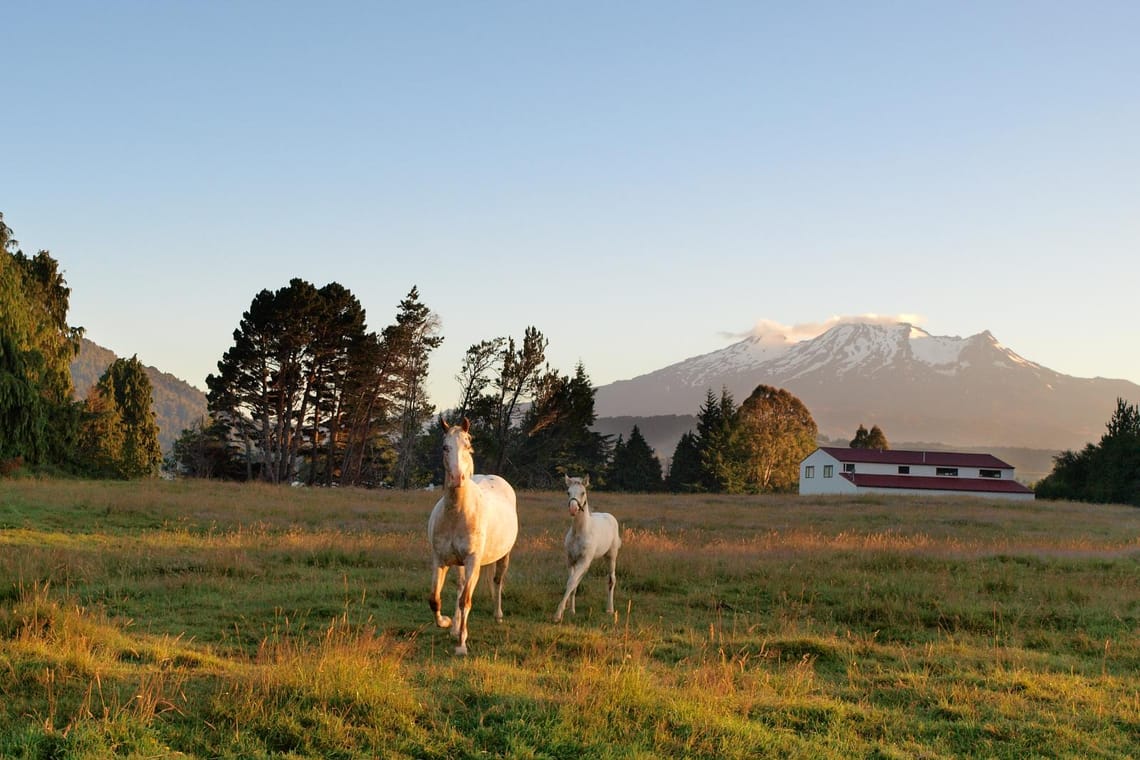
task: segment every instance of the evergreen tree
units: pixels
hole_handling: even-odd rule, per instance
[[[760,384],[739,408],[733,438],[738,443],[743,487],[760,492],[785,492],[793,490],[798,482],[799,464],[816,446],[818,429],[810,413],[800,400],[786,390]]]
[[[78,454],[87,473],[98,478],[123,478],[125,430],[121,413],[112,393],[103,385],[95,385],[90,388],[86,397],[84,414],[78,442]]]
[[[567,473],[598,472],[605,465],[607,445],[606,438],[590,429],[596,420],[594,409],[595,392],[583,365],[578,363],[574,377],[560,376],[555,372],[547,372],[538,383],[533,402],[524,415],[521,432],[508,475],[515,482],[523,487],[547,488],[560,484]]]
[[[173,443],[170,459],[170,469],[186,477],[240,479],[241,472],[226,471],[233,463],[227,452],[226,427],[208,418],[204,418],[192,424],[190,428],[185,428]]]
[[[1140,506],[1140,408],[1118,397],[1116,407],[1098,444],[1089,444],[1080,452],[1065,451],[1054,459],[1054,470],[1036,485],[1035,492],[1039,497],[1053,499],[1067,499],[1100,503],[1123,503]]]
[[[890,448],[887,440],[882,430],[875,424],[869,432],[861,423],[854,437],[849,444],[850,448],[861,449],[877,449],[886,450]]]
[[[495,367],[501,357],[506,338],[499,337],[472,345],[466,351],[461,371],[456,377],[461,389],[460,400],[455,410],[455,417],[460,418],[469,416],[478,399],[483,396],[490,382],[488,375]]]
[[[425,305],[420,302],[418,290],[415,286],[400,303],[396,323],[384,331],[384,340],[391,348],[393,359],[393,372],[397,381],[395,387],[395,409],[398,415],[398,427],[399,433],[394,481],[398,487],[407,488],[422,481],[427,483],[427,476],[423,471],[423,462],[418,463],[415,455],[417,442],[425,422],[433,415],[435,407],[428,402],[426,383],[428,375],[430,353],[442,343],[438,317]]]
[[[5,424],[0,445],[0,462],[9,459],[74,468],[75,445],[79,422],[78,406],[72,402],[70,362],[77,353],[82,330],[66,324],[70,292],[56,262],[46,250],[30,258],[24,255],[0,213],[0,418]]]
[[[520,346],[513,337],[493,340],[493,344],[501,347],[494,361],[481,363],[486,374],[474,375],[487,380],[468,380],[490,389],[468,402],[468,416],[472,422],[473,438],[478,457],[476,466],[479,471],[502,475],[507,472],[511,457],[522,444],[522,407],[528,402],[533,401],[544,387],[549,390],[549,369],[544,374],[545,353],[548,341],[536,327],[527,327]],[[464,376],[471,378],[471,365]],[[469,399],[471,395],[464,390],[464,398]],[[476,346],[468,351],[469,357]]]
[[[115,476],[129,479],[155,475],[162,461],[161,449],[158,442],[158,429],[152,407],[152,387],[144,368],[135,355],[130,359],[117,359],[110,365],[88,397],[88,424],[94,431],[85,426],[84,437],[88,450],[94,454],[96,465],[102,470],[110,469]]]
[[[615,445],[613,459],[605,485],[608,490],[635,492],[653,492],[660,491],[663,485],[661,464],[635,424],[631,432],[629,441],[624,443],[620,437]]]
[[[690,430],[682,435],[675,448],[666,482],[668,489],[673,492],[695,492],[701,490],[702,472],[700,443],[697,435]]]
[[[735,403],[727,388],[723,388],[719,400],[709,388],[704,403],[698,413],[697,421],[698,425],[697,433],[700,451],[702,474],[700,484],[704,492],[722,492],[735,490],[734,482],[737,478],[734,463],[737,458],[733,450],[734,444],[732,439],[736,413]]]

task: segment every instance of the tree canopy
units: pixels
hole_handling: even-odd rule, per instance
[[[861,423],[856,432],[855,436],[850,442],[849,447],[859,449],[875,449],[888,450],[890,447],[885,435],[878,425],[874,425],[869,432]]]
[[[790,491],[798,484],[798,463],[815,448],[818,430],[810,413],[800,400],[785,390],[760,384],[738,408],[727,390],[723,390],[719,398],[709,389],[697,416],[697,430],[686,433],[677,444],[666,483],[673,491],[752,492]]]
[[[1119,503],[1140,506],[1140,407],[1118,397],[1116,407],[1106,426],[1106,431],[1097,444],[1089,444],[1078,453],[1068,449],[1055,457],[1053,471],[1035,486],[1035,492],[1038,497],[1049,499],[1064,499],[1103,503]]]

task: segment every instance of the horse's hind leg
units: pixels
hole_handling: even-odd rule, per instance
[[[616,586],[616,570],[617,552],[613,551],[608,556],[609,561],[608,590],[607,614],[612,614],[614,611],[614,594]]]
[[[510,555],[509,553],[496,562],[492,588],[492,592],[494,607],[494,619],[498,622],[502,622],[503,618],[502,603],[502,593],[506,575],[510,560]]]

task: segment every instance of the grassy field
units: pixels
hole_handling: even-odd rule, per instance
[[[592,495],[593,507],[619,517],[626,541],[618,565],[617,615],[607,616],[601,565],[579,588],[577,615],[558,626],[549,621],[566,582],[560,541],[569,519],[560,493],[520,493],[521,531],[504,592],[505,623],[490,619],[489,577],[481,581],[471,625],[470,657],[456,658],[447,632],[434,628],[427,603],[426,519],[437,494],[295,489],[202,482],[120,483],[0,480],[0,757],[406,758],[925,758],[1140,758],[1140,510],[1126,507],[943,499]],[[455,604],[452,572],[444,609]]]

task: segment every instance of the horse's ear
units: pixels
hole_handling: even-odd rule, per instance
[[[570,476],[565,474],[564,475],[565,483],[567,487],[569,487],[571,480]]]
[[[583,482],[583,486],[588,487],[590,482],[588,473],[584,475],[582,482]]]
[[[445,432],[449,430],[449,426],[441,414],[439,417],[439,421],[442,428]]]
[[[465,433],[469,432],[470,426],[470,420],[465,416],[462,421],[462,429]]]

